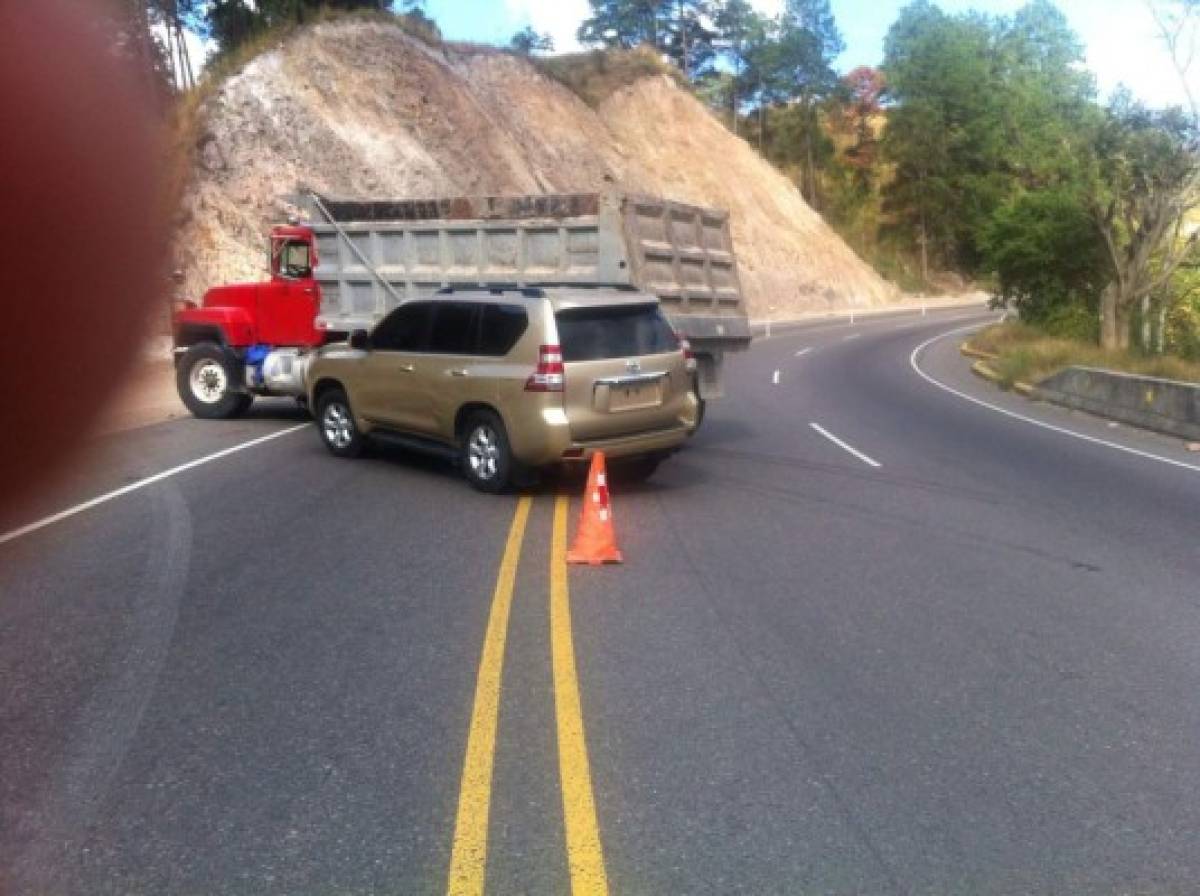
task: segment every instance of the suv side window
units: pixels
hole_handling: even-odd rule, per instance
[[[432,302],[415,302],[402,305],[394,310],[379,323],[371,333],[370,346],[374,350],[416,352],[425,351],[431,316]]]
[[[498,357],[506,356],[528,328],[528,317],[525,307],[518,305],[494,304],[489,303],[483,306],[479,355]]]
[[[443,301],[433,303],[433,321],[428,351],[432,353],[458,355],[469,355],[477,353],[479,321],[481,306],[476,302]]]

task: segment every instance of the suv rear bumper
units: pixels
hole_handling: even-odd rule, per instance
[[[572,443],[570,448],[571,456],[560,456],[554,460],[561,462],[588,462],[597,451],[603,451],[608,458],[615,458],[667,452],[676,448],[687,440],[690,429],[682,425],[674,428],[619,438]]]
[[[521,463],[533,467],[546,466],[564,462],[571,463],[590,460],[594,453],[601,450],[609,457],[625,457],[666,452],[676,448],[685,442],[697,424],[698,404],[694,396],[689,393],[684,413],[669,427],[606,438],[582,441],[572,438],[567,414],[560,408],[546,407],[541,409],[535,425],[529,420],[523,428],[518,421],[508,421],[510,439],[516,459]]]

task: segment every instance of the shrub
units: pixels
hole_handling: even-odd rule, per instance
[[[1100,292],[1107,279],[1107,263],[1102,246],[1082,198],[1066,187],[1026,193],[998,209],[983,229],[982,244],[986,266],[997,275],[996,299],[1014,305],[1023,320],[1053,327],[1055,331],[1070,336],[1093,334]]]

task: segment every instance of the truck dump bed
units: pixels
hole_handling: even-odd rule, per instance
[[[311,226],[316,235],[318,263],[315,272],[323,297],[317,326],[336,331],[369,327],[401,300],[429,295],[441,287],[461,285],[616,286],[633,287],[656,295],[675,327],[692,341],[699,354],[718,357],[722,350],[745,348],[750,338],[726,212],[637,195],[589,193],[396,201],[342,201],[306,194]]]

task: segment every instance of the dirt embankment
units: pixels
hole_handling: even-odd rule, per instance
[[[197,296],[210,284],[262,277],[265,266],[265,234],[287,214],[280,199],[301,182],[330,195],[401,198],[465,195],[595,191],[614,188],[729,209],[740,268],[751,315],[780,317],[815,309],[880,305],[900,296],[855,255],[804,202],[792,184],[665,75],[642,78],[609,95],[595,110],[525,60],[502,52],[427,45],[383,22],[347,20],[316,25],[260,56],[216,90],[206,104],[194,179],[185,199],[178,251],[189,295]]]

